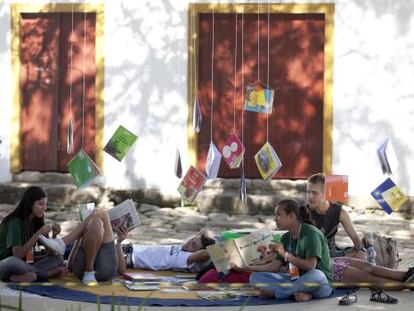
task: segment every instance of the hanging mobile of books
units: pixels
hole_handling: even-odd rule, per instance
[[[193,31],[192,42],[193,64],[194,72],[192,71],[189,73],[194,75],[194,90],[193,113],[192,120],[193,124],[193,129],[195,133],[199,133],[201,129],[202,117],[200,106],[197,94],[197,81],[196,48],[196,41],[197,33],[195,27],[195,12],[194,5],[193,3],[191,7],[192,9],[192,27]]]
[[[84,20],[83,53],[83,80],[82,103],[82,116],[81,149],[72,159],[68,162],[67,167],[74,180],[75,183],[78,188],[83,188],[91,184],[96,177],[100,175],[100,169],[87,153],[84,149],[84,122],[85,100],[85,90],[86,86],[85,79],[86,71],[85,73],[86,64],[86,38],[87,34],[86,23],[87,23],[86,16],[86,12],[84,12]],[[73,4],[72,6],[72,34],[73,32]],[[73,143],[73,137],[72,140]]]
[[[257,80],[247,85],[244,103],[244,110],[254,112],[270,114],[272,113],[273,104],[274,96],[274,89],[268,86],[268,81],[266,84],[260,80],[260,17],[260,13],[259,0],[257,3],[258,16],[257,25],[257,40],[258,48],[257,59],[258,73]],[[268,31],[269,29],[269,25],[270,11],[268,8]],[[268,46],[269,44],[269,32],[268,34]]]
[[[254,158],[260,174],[263,179],[267,181],[271,179],[280,169],[282,167],[282,163],[279,158],[276,152],[268,140],[269,134],[269,115],[271,112],[271,107],[270,109],[266,116],[266,142],[259,151],[255,154]],[[267,46],[267,84],[269,84],[269,70],[270,64],[269,53],[270,43],[269,45],[270,33],[270,10],[268,6],[267,33],[268,31]],[[258,46],[260,46],[259,33],[259,13],[258,13]],[[271,106],[273,106],[273,96],[272,94]],[[259,53],[258,55],[258,62],[259,60]],[[258,69],[258,76],[259,74],[259,67]],[[260,51],[259,47],[257,51]],[[259,12],[259,7],[258,8],[258,12]]]

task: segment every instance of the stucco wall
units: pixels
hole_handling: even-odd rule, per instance
[[[173,174],[176,147],[180,149],[184,170],[190,164],[187,157],[187,14],[188,0],[119,0],[115,1],[99,1],[105,3],[105,92],[105,120],[104,143],[120,123],[139,135],[137,143],[125,160],[120,163],[105,154],[103,168],[106,186],[120,188],[157,188],[166,193],[175,193],[179,181]],[[333,173],[350,175],[350,194],[367,196],[383,179],[376,155],[376,149],[387,136],[392,139],[400,162],[395,179],[405,193],[414,195],[414,180],[409,173],[414,171],[414,145],[410,143],[414,125],[414,26],[414,0],[381,1],[377,0],[303,1],[299,3],[335,3],[333,111],[334,117],[333,148]],[[0,124],[0,181],[10,181],[10,133],[12,92],[11,88],[10,41],[10,4],[18,1],[2,1],[0,5],[0,101],[1,105]]]

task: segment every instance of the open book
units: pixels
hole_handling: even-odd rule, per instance
[[[182,180],[177,190],[181,195],[184,200],[188,202],[193,202],[198,194],[201,190],[205,183],[207,179],[205,175],[192,166],[191,166]]]
[[[239,167],[245,152],[245,148],[238,136],[234,133],[227,138],[225,145],[222,150],[222,154],[224,158],[225,161],[231,169],[234,169]]]
[[[129,231],[131,231],[140,225],[141,223],[139,216],[134,203],[132,199],[127,199],[118,205],[108,210],[108,214],[111,222],[112,228],[114,232],[119,232],[119,227],[125,227]],[[95,203],[87,203],[85,204],[78,204],[79,212],[79,217],[80,221],[86,218],[95,208]]]
[[[119,161],[123,159],[137,139],[137,136],[128,130],[124,127],[120,125],[108,142],[105,146],[103,150]]]
[[[83,188],[91,184],[94,179],[100,174],[100,170],[98,166],[94,162],[82,148],[69,162],[67,165],[67,167],[74,180],[75,183],[78,188]]]
[[[395,173],[395,171],[398,166],[398,162],[396,154],[392,143],[390,139],[386,139],[386,141],[377,149],[377,153],[381,166],[381,167],[383,174],[391,175],[391,174]]]
[[[262,253],[258,252],[258,247],[261,246],[268,247],[271,243],[273,239],[271,231],[267,228],[263,228],[244,236],[231,240],[224,241],[207,247],[207,250],[214,265],[217,271],[227,273],[230,268],[230,263],[236,264],[237,266],[242,267],[248,265],[255,265],[261,260]]]

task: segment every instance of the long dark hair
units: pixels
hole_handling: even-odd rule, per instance
[[[300,205],[296,200],[292,199],[281,199],[276,205],[282,207],[286,214],[288,215],[292,213],[296,215],[297,219],[301,222],[309,224],[314,224],[311,218],[309,211],[307,207],[303,205]]]
[[[40,187],[36,186],[32,186],[27,188],[22,197],[16,208],[12,212],[5,216],[0,225],[0,232],[3,228],[13,218],[19,218],[23,222],[24,226],[31,226],[28,228],[24,228],[25,231],[30,230],[30,236],[23,237],[27,240],[34,233],[44,225],[44,214],[41,218],[35,217],[29,225],[29,216],[32,212],[34,203],[37,201],[47,197],[47,195],[44,190]]]

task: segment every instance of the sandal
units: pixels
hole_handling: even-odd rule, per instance
[[[394,304],[398,303],[398,299],[389,295],[382,290],[371,290],[371,294],[370,301],[379,302],[379,303]]]
[[[353,304],[357,302],[357,296],[356,292],[351,292],[340,299],[338,303],[339,305],[346,306]]]

